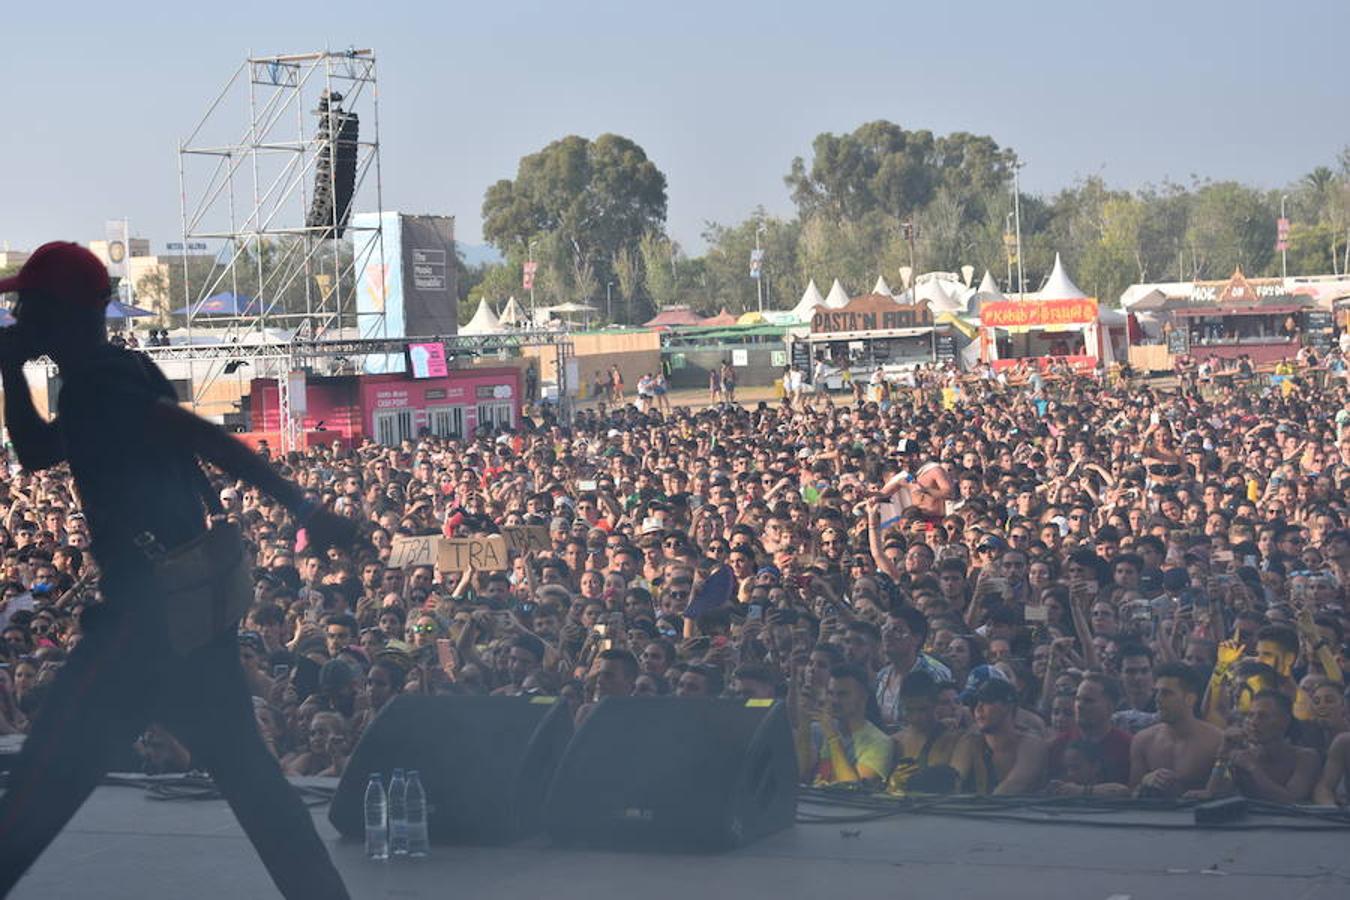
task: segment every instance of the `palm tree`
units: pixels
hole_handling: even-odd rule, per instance
[[[1303,177],[1301,181],[1302,188],[1311,209],[1313,222],[1322,222],[1333,189],[1337,180],[1334,171],[1326,166],[1319,166]]]

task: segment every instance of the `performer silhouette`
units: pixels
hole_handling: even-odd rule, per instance
[[[190,750],[194,763],[210,772],[285,898],[344,898],[348,896],[306,809],[262,741],[238,656],[233,622],[207,644],[183,655],[170,648],[164,602],[155,585],[148,546],[171,550],[206,532],[206,518],[198,456],[271,494],[306,525],[309,542],[321,548],[353,539],[351,523],[320,508],[243,444],[178,405],[171,384],[146,356],[108,344],[104,315],[110,291],[108,271],[91,252],[72,243],[53,242],[36,250],[17,275],[0,283],[0,293],[18,292],[14,326],[0,330],[0,362],[6,421],[20,464],[32,471],[68,462],[87,521],[105,602],[84,611],[81,639],[56,677],[9,777],[9,789],[0,800],[0,896],[6,895],[94,789],[114,753],[126,749],[151,721],[163,724]],[[60,369],[61,385],[56,418],[49,423],[38,415],[22,372],[23,362],[45,354]]]

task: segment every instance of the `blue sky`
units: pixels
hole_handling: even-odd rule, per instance
[[[0,68],[5,124],[0,129],[0,240],[25,249],[53,236],[86,241],[100,236],[104,219],[125,217],[157,246],[180,234],[175,148],[247,53],[276,53],[361,45],[379,52],[384,206],[390,209],[455,214],[462,241],[479,241],[482,192],[493,180],[512,176],[519,158],[566,134],[622,133],[641,144],[669,178],[670,231],[693,250],[705,221],[738,222],[757,205],[785,215],[792,211],[781,177],[819,131],[846,131],[877,117],[931,130],[985,132],[1021,155],[1025,190],[1047,192],[1097,172],[1123,188],[1199,174],[1277,187],[1332,159],[1350,139],[1342,41],[1350,23],[1350,4],[1342,0],[1180,0],[1115,4],[1038,0],[920,4],[855,0],[647,3],[631,2],[365,3],[146,3],[112,6],[75,0],[59,5],[15,2],[6,7]]]

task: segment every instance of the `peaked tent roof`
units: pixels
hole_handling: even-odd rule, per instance
[[[662,309],[653,319],[645,323],[645,327],[653,328],[683,326],[695,326],[703,324],[703,318],[687,306],[675,306]]]
[[[1060,256],[1057,251],[1053,268],[1044,285],[1037,295],[1037,299],[1046,300],[1073,299],[1086,299],[1087,295],[1071,280],[1064,267]]]
[[[509,326],[519,326],[527,324],[529,320],[523,309],[519,304],[514,296],[510,296],[499,318],[499,324]]]
[[[458,330],[460,335],[489,334],[500,332],[501,328],[499,321],[485,298],[481,298],[478,308],[469,323]]]
[[[985,299],[1006,299],[997,284],[990,271],[986,269],[982,279],[977,289],[977,295]]]
[[[824,298],[812,278],[809,283],[799,302],[792,312],[795,317],[802,320],[809,320],[815,308],[824,304]]]
[[[892,295],[893,292],[882,274],[879,276],[873,288],[872,293],[877,294]]]
[[[829,294],[825,297],[823,305],[832,309],[839,309],[847,306],[850,301],[848,294],[843,288],[838,279],[835,279],[830,290]]]
[[[937,279],[929,283],[933,286],[927,294],[924,290],[929,284],[920,286],[918,293],[921,300],[926,299],[934,313],[949,313],[964,311],[966,305],[960,291],[954,290],[954,285],[949,286]]]

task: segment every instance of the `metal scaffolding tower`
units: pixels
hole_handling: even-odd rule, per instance
[[[351,50],[250,57],[243,62],[179,147],[179,178],[183,239],[181,295],[190,344],[197,339],[258,344],[385,336],[383,309],[357,310],[355,275],[367,267],[383,272],[384,250],[380,216],[370,217],[375,224],[358,227],[347,222],[350,211],[383,212],[379,149],[379,111],[375,56],[372,50]],[[186,247],[204,242],[216,250],[214,261],[188,255]],[[340,176],[344,160],[346,177],[354,176],[350,199]],[[284,382],[285,371],[269,371]],[[210,386],[197,383],[198,394]]]

